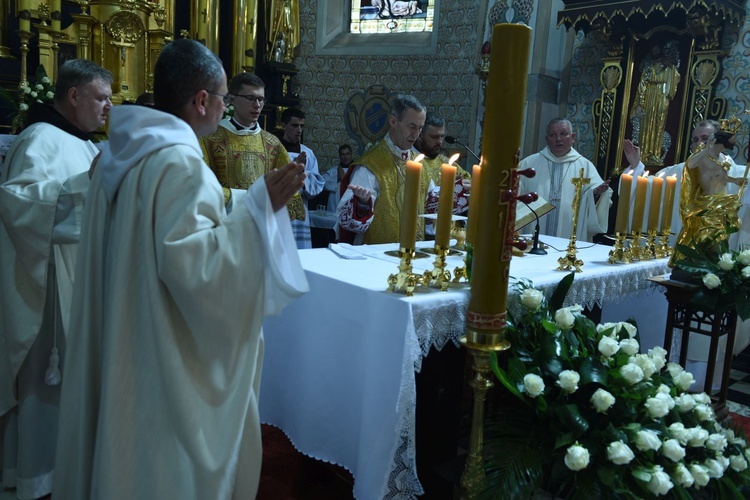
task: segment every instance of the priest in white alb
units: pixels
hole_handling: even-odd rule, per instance
[[[6,158],[4,171],[0,176],[0,339],[0,413],[2,428],[0,468],[3,472],[2,483],[5,489],[15,488],[17,499],[33,499],[48,495],[52,490],[61,378],[64,374],[63,357],[65,348],[82,208],[89,185],[89,168],[99,149],[90,141],[90,134],[105,124],[110,105],[112,73],[91,61],[75,59],[66,62],[58,70],[53,104],[33,103],[29,111],[24,131],[14,140]]]
[[[537,174],[532,178],[520,177],[519,194],[535,192],[556,208],[540,218],[540,233],[553,236],[569,239],[572,233],[573,208],[572,203],[576,189],[571,179],[580,177],[581,169],[584,177],[590,180],[582,189],[576,236],[577,240],[590,242],[596,234],[606,233],[612,192],[609,186],[609,180],[603,181],[595,166],[572,147],[575,137],[570,122],[566,119],[557,118],[549,121],[545,138],[548,145],[543,150],[528,157],[521,161],[519,169],[533,168]]]
[[[71,318],[71,332],[61,399],[60,429],[53,497],[57,500],[104,499],[173,499],[190,500],[255,498],[258,487],[262,457],[258,399],[263,356],[262,322],[265,314],[277,313],[291,300],[308,290],[290,225],[285,203],[304,185],[304,166],[290,162],[259,177],[227,214],[221,184],[203,160],[198,137],[215,131],[228,102],[226,77],[220,60],[205,46],[191,39],[177,39],[162,49],[154,69],[155,108],[123,106],[111,110],[110,139],[93,174],[84,217]]]

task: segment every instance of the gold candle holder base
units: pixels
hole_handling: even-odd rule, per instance
[[[407,296],[413,296],[414,289],[421,284],[424,276],[412,273],[412,262],[417,252],[413,249],[407,249],[400,247],[399,254],[400,261],[397,274],[391,274],[388,278],[388,287],[387,291],[391,291],[403,293]]]
[[[17,30],[16,33],[20,39],[21,65],[20,83],[23,84],[28,82],[27,71],[27,60],[29,49],[29,40],[35,36],[32,32],[28,31],[21,30]]]
[[[666,258],[672,255],[673,250],[669,243],[669,238],[671,235],[670,228],[665,231],[659,233],[660,242],[658,245],[656,252],[657,258]]]
[[[574,270],[574,272],[582,272],[581,268],[585,263],[577,257],[576,240],[575,234],[573,235],[569,243],[565,256],[559,258],[558,261],[559,266],[555,270]]]
[[[615,244],[613,248],[609,253],[609,264],[620,263],[629,264],[631,261],[630,249],[625,246],[626,235],[618,232],[615,232]]]
[[[647,247],[644,247],[641,243],[642,234],[640,231],[636,231],[627,237],[631,240],[630,247],[631,258],[636,261],[647,260]]]
[[[434,262],[434,268],[430,271],[425,271],[423,277],[423,281],[426,286],[438,288],[442,291],[447,291],[449,284],[450,286],[451,275],[450,271],[446,270],[446,256],[451,252],[450,248],[437,245],[436,244],[433,250],[436,256]]]
[[[646,259],[650,260],[658,258],[657,254],[658,250],[658,246],[657,239],[658,234],[656,230],[652,229],[653,230],[648,230],[648,234],[647,239],[645,257]]]

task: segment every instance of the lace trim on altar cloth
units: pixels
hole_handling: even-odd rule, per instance
[[[661,288],[646,279],[665,274],[670,270],[665,261],[663,265],[649,267],[635,272],[631,269],[618,273],[611,274],[605,277],[586,279],[585,274],[577,275],[565,300],[565,306],[579,304],[588,308],[605,303],[618,303],[641,295],[655,293]],[[418,373],[421,368],[421,358],[428,355],[430,348],[441,350],[449,341],[458,346],[460,337],[465,333],[467,303],[456,302],[433,308],[419,310],[414,313],[414,323],[421,353],[415,359],[414,368]],[[553,284],[537,286],[548,298],[556,287],[558,282]],[[513,312],[519,304],[511,298],[509,306]],[[560,280],[565,275],[560,272]]]

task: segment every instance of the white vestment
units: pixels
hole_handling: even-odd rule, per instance
[[[45,385],[45,374],[53,344],[59,349],[61,362],[64,351],[83,201],[89,185],[88,172],[92,160],[99,151],[92,143],[45,122],[37,122],[25,129],[12,144],[6,159],[0,187],[0,306],[0,415],[5,414],[18,403],[19,407],[6,417],[3,486],[16,487],[19,498],[36,498],[51,492],[57,432],[59,385]],[[17,434],[17,450],[11,448]]]
[[[262,322],[264,314],[277,313],[293,298],[309,290],[293,239],[286,207],[274,214],[263,178],[257,179],[228,216],[225,211],[222,187],[204,161],[197,138],[186,122],[172,115],[144,107],[114,107],[110,113],[110,141],[94,173],[85,211],[71,318],[71,326],[61,400],[57,466],[53,495],[56,500],[101,499],[253,499],[258,486],[262,454],[258,402],[263,349]]]
[[[593,164],[573,149],[563,157],[556,157],[546,146],[543,150],[522,160],[519,169],[533,168],[537,174],[532,178],[520,177],[519,194],[535,192],[556,208],[540,218],[540,233],[563,238],[570,238],[572,233],[573,210],[572,205],[575,193],[575,187],[571,180],[580,176],[581,169],[583,169],[583,177],[589,179],[589,183],[582,187],[579,213],[576,234],[577,240],[590,242],[597,233],[607,233],[608,219],[612,192],[609,188],[595,201],[593,190],[604,182]]]
[[[305,221],[295,220],[292,221],[292,226],[298,249],[312,248],[308,201],[319,194],[323,189],[325,181],[319,170],[317,159],[310,148],[300,143],[301,152],[305,152],[307,157],[305,167],[305,172],[306,176],[304,189],[300,193],[304,202],[305,216]],[[300,153],[294,152],[288,152],[290,160],[294,161]]]

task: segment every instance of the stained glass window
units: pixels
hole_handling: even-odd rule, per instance
[[[351,27],[350,32],[354,34],[420,32],[432,32],[434,15],[434,0],[352,0],[351,17]]]

